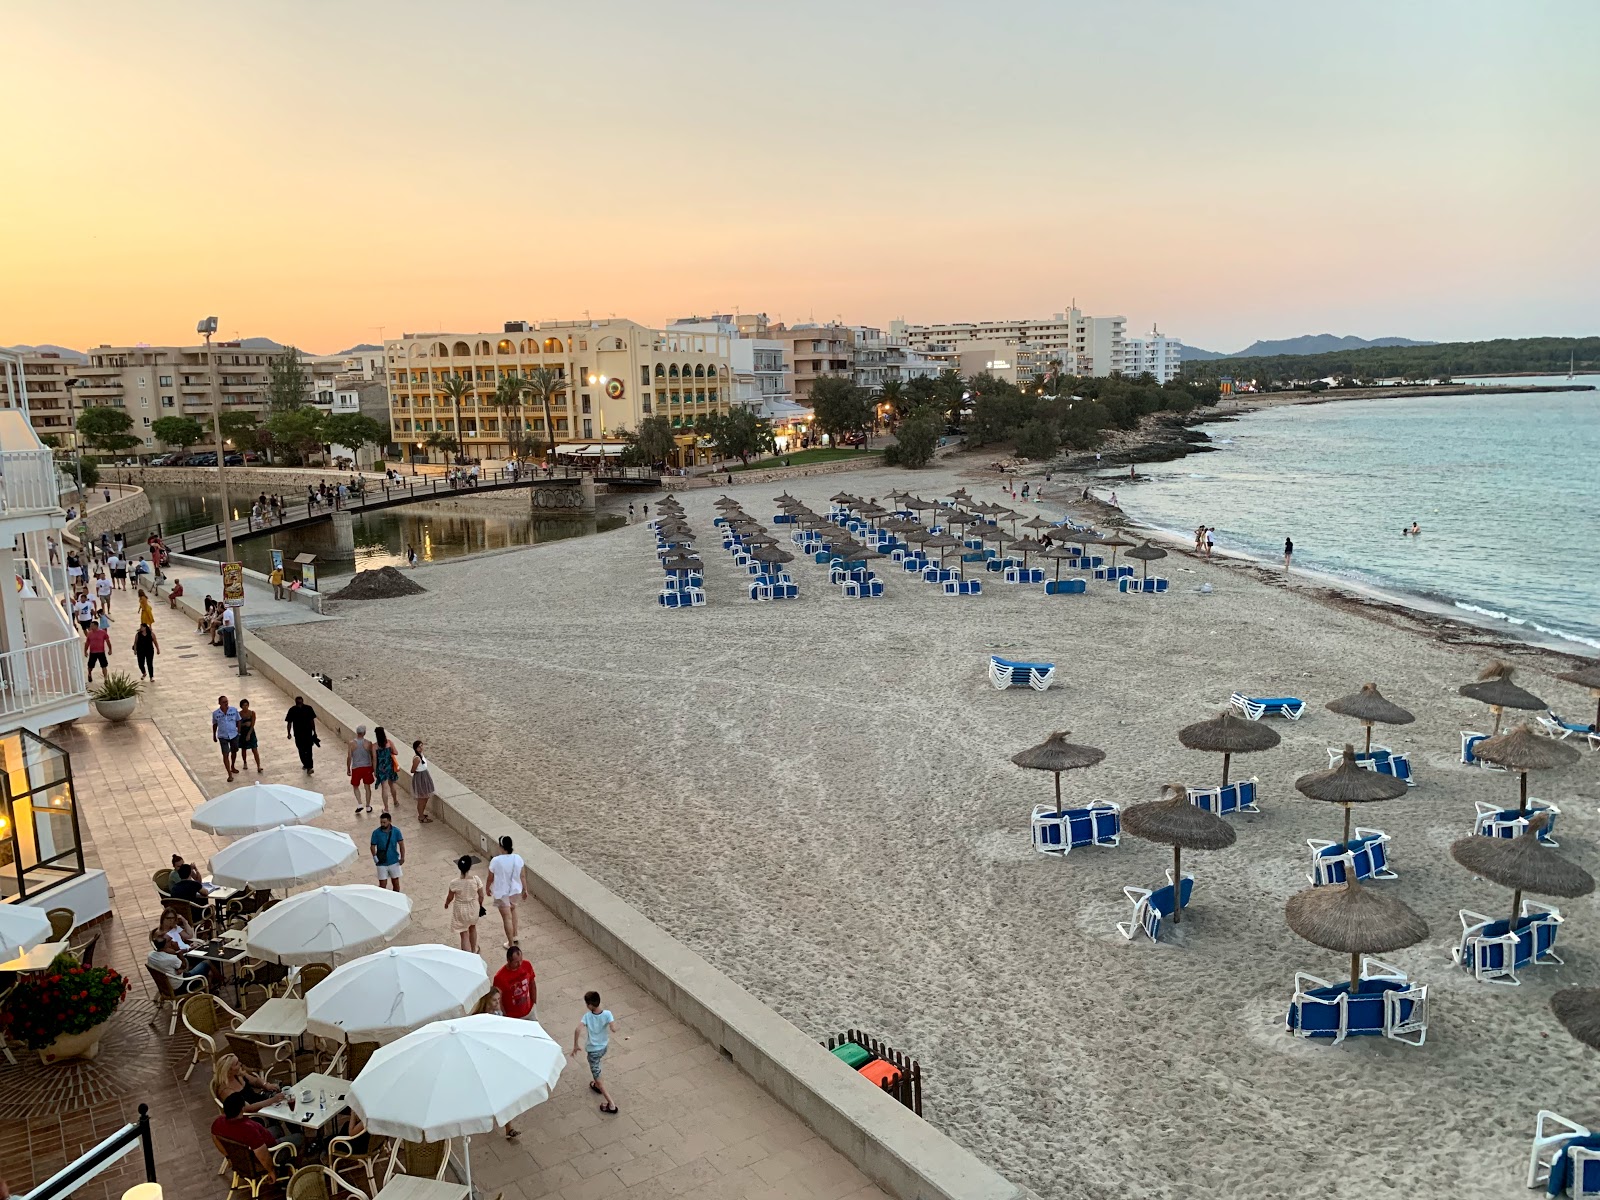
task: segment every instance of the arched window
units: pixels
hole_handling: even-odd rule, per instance
[[[552,337],[545,339],[544,345],[544,352],[548,354],[558,354],[562,353],[563,347],[560,339]]]
[[[490,343],[486,340],[481,340],[476,345],[475,354],[481,356],[486,356],[492,353]]]
[[[448,347],[444,343],[440,342],[434,344],[432,354],[437,357],[448,357],[449,353]]]
[[[654,374],[655,378],[660,379],[665,377],[665,371],[663,366],[661,363],[657,362],[654,367]]]
[[[695,376],[698,378],[705,378],[705,368],[703,364],[697,364],[695,368]]]
[[[686,363],[682,368],[682,376],[685,378],[691,378],[693,373],[691,365]]]
[[[513,343],[508,339],[502,339],[497,343],[496,352],[499,354],[509,354],[513,353]]]
[[[677,364],[673,363],[670,367],[668,373],[669,378],[675,379],[679,377],[679,372]]]
[[[728,368],[725,364],[718,368],[718,374],[722,379],[726,380],[728,373]]]
[[[459,356],[470,356],[471,352],[469,345],[464,341],[457,341],[452,348],[452,354]]]

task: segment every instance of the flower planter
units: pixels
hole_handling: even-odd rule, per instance
[[[39,1051],[41,1061],[48,1065],[91,1059],[97,1055],[101,1038],[108,1022],[103,1022],[82,1033],[60,1035],[50,1045]]]
[[[123,699],[111,700],[94,700],[95,707],[100,716],[112,722],[119,722],[124,721],[131,717],[136,709],[138,701],[137,696]]]

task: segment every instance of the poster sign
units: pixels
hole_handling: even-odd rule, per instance
[[[222,563],[223,593],[224,603],[230,606],[240,606],[244,601],[244,569],[241,562]]]
[[[278,548],[274,548],[270,550],[272,570],[277,571],[283,570],[284,564],[284,551]]]
[[[317,591],[317,584],[316,567],[314,563],[302,563],[301,568],[301,581],[303,587],[312,591]]]

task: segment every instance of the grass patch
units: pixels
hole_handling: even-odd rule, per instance
[[[805,450],[755,461],[745,465],[736,465],[726,468],[735,473],[748,470],[777,468],[785,465],[798,466],[835,461],[882,454],[881,449],[862,449],[825,447]],[[717,471],[725,469],[718,466]]]

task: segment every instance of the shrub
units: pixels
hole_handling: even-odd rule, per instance
[[[8,1037],[36,1050],[44,1049],[60,1035],[84,1033],[112,1017],[129,990],[129,981],[111,967],[83,967],[71,953],[63,953],[56,958],[48,970],[24,975],[8,999],[2,1016]]]
[[[124,672],[107,672],[101,685],[90,693],[90,699],[98,701],[112,701],[136,698],[144,689],[143,683]]]

